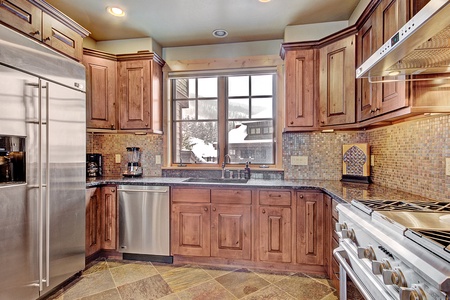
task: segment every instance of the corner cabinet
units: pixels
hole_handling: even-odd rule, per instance
[[[319,108],[320,114],[319,118],[320,126],[339,125],[353,123],[356,121],[355,112],[355,50],[356,46],[354,34],[320,48],[319,69]]]
[[[162,133],[163,118],[162,111],[162,69],[164,62],[157,54],[149,52],[139,52],[135,54],[117,55],[118,65],[118,97],[120,117],[120,129],[127,130],[144,130],[156,133]]]
[[[0,21],[30,37],[41,42],[62,53],[78,61],[82,60],[82,48],[83,38],[89,35],[89,32],[43,0],[5,0],[0,2]]]
[[[86,69],[86,90],[87,128],[110,129],[116,129],[116,92],[117,70],[117,64],[115,55],[113,55],[95,50],[84,49],[82,61]]]
[[[286,119],[285,130],[290,131],[313,130],[317,128],[316,107],[315,95],[316,81],[315,62],[316,50],[312,49],[306,50],[287,50],[285,56],[285,105]]]

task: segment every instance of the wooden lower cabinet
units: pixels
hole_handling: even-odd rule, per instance
[[[251,258],[251,205],[220,205],[212,204],[211,209],[211,256],[216,257],[240,259],[245,259],[247,260]]]
[[[282,262],[292,262],[292,250],[291,246],[292,240],[291,211],[291,207],[280,207],[260,206],[259,211],[259,257],[261,261]]]
[[[324,233],[325,229],[324,218],[324,202],[323,198],[324,194],[319,192],[301,192],[297,192],[296,202],[296,215],[297,221],[296,234],[297,244],[296,242],[297,260],[298,263],[315,265],[324,265]]]
[[[90,188],[86,190],[86,246],[85,248],[86,254],[84,255],[89,256],[93,254],[101,249],[101,226],[100,228],[101,210],[100,208],[101,204],[101,188]]]
[[[210,212],[210,203],[201,204],[189,203],[184,204],[172,203],[172,230],[171,239],[172,253],[175,254],[193,256],[210,256],[210,221],[211,217]]]
[[[116,186],[106,186],[99,188],[101,187],[88,188],[86,191],[86,244],[85,253],[86,257],[90,256],[101,250],[115,250],[117,245],[117,211]]]

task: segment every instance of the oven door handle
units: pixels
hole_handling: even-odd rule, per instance
[[[333,251],[333,255],[339,263],[340,267],[340,277],[339,275],[340,280],[341,300],[347,300],[347,284],[346,275],[350,276],[349,277],[361,293],[363,297],[367,300],[375,300],[365,287],[358,277],[353,271],[351,267],[347,262],[344,256],[348,256],[347,255],[346,251],[340,247],[338,247]]]

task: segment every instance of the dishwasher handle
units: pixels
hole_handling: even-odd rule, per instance
[[[168,188],[160,189],[131,189],[119,188],[117,189],[120,193],[121,191],[126,192],[135,192],[144,193],[166,193],[170,190]]]

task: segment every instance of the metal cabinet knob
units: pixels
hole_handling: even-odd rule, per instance
[[[356,236],[354,230],[350,228],[351,229],[342,229],[342,238],[347,238],[354,242],[356,242]]]
[[[52,39],[49,37],[45,37],[47,38],[43,39],[44,42],[50,41]]]
[[[407,285],[406,280],[404,276],[402,271],[398,268],[394,268],[393,270],[383,270],[382,272],[383,282],[387,285],[395,285],[399,287],[406,287]]]
[[[216,208],[214,207],[211,209],[214,211],[216,211]]]
[[[265,209],[263,209],[262,212],[264,215],[266,213]]]
[[[337,223],[335,224],[335,228],[336,232],[340,232],[344,229],[348,229],[348,227],[346,223],[345,222],[343,223]]]
[[[207,207],[204,207],[204,210],[205,212],[209,210],[208,209]]]
[[[32,36],[40,35],[40,31],[39,30],[36,30],[36,31],[28,33]]]
[[[392,269],[390,262],[387,260],[378,261],[374,260],[373,262],[372,260],[372,273],[376,275],[381,275],[383,271],[384,270],[388,270]]]
[[[299,197],[301,199],[305,198],[304,197],[303,194],[300,194]]]
[[[377,260],[376,259],[376,255],[372,247],[370,246],[366,247],[357,247],[357,254],[359,259],[367,259],[371,261]]]
[[[401,287],[400,290],[400,300],[426,300],[428,299],[424,291],[421,287],[417,285],[413,285],[411,288]]]

